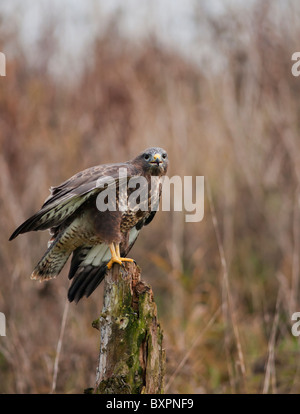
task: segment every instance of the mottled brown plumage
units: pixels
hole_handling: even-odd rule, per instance
[[[102,165],[90,168],[78,173],[58,186],[50,189],[51,193],[39,211],[18,227],[11,236],[10,240],[25,232],[49,229],[51,235],[46,252],[35,268],[31,277],[40,280],[46,280],[57,276],[72,253],[72,259],[68,278],[73,280],[67,296],[70,301],[79,301],[84,295],[89,296],[102,281],[107,270],[114,262],[119,263],[126,260],[133,260],[125,258],[135,241],[142,227],[150,223],[154,216],[156,211],[153,207],[158,205],[161,192],[161,182],[160,178],[166,174],[168,165],[167,153],[162,148],[149,148],[132,160],[124,163]],[[123,184],[144,176],[143,186],[147,196],[139,205],[134,204],[134,193],[137,188],[127,188],[125,193]],[[117,194],[116,205],[116,211],[99,211],[97,201],[101,195],[108,194],[115,189]],[[129,204],[125,212],[120,207],[125,202]],[[120,176],[120,168],[127,177],[125,181]],[[107,183],[107,175],[113,179],[113,184]]]

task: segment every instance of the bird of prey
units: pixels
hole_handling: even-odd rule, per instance
[[[135,242],[142,227],[151,222],[157,210],[161,194],[162,180],[168,169],[168,157],[165,149],[154,147],[145,150],[134,159],[126,162],[113,164],[105,164],[89,168],[73,176],[58,186],[49,188],[51,193],[38,212],[28,219],[15,230],[11,236],[10,241],[22,233],[33,231],[49,229],[51,237],[48,243],[48,249],[33,271],[31,278],[39,280],[48,280],[58,275],[72,253],[72,258],[68,277],[73,280],[68,292],[68,300],[77,302],[84,296],[88,297],[102,281],[108,269],[112,267],[114,263],[121,264],[125,261],[134,261],[126,256]],[[109,206],[108,200],[110,196],[109,189],[115,190],[116,198],[116,204],[112,203],[112,208],[101,208],[105,203]],[[102,203],[99,208],[99,199],[102,195]],[[138,183],[134,189],[134,179]],[[137,188],[140,188],[136,197]]]

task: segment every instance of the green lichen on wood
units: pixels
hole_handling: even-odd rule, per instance
[[[140,272],[135,264],[126,264],[125,268],[115,270],[106,281],[103,311],[99,319],[99,325],[102,339],[104,343],[100,344],[99,368],[103,371],[98,372],[99,376],[95,392],[112,394],[117,393],[163,393],[164,358],[164,352],[162,348],[162,332],[157,320],[157,311],[151,288],[144,283],[140,281]]]

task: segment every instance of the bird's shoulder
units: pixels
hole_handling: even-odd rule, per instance
[[[67,196],[82,195],[94,190],[99,186],[100,188],[101,180],[105,180],[109,177],[111,177],[117,181],[119,178],[119,172],[121,168],[126,169],[127,175],[130,179],[131,176],[138,175],[141,173],[137,167],[129,162],[124,162],[122,163],[117,163],[103,164],[91,167],[88,168],[77,173],[59,185],[50,187],[50,195],[45,201],[43,207],[63,197]]]

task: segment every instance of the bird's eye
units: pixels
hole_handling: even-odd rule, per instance
[[[167,155],[165,152],[162,156],[163,159],[166,159]]]
[[[149,160],[150,156],[149,154],[144,154],[144,158],[146,161]]]

